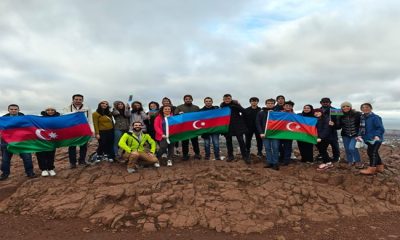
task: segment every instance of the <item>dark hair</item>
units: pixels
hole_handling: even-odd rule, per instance
[[[231,97],[232,99],[232,95],[230,94],[225,94],[224,93],[223,98],[227,97]]]
[[[307,104],[303,106],[303,108],[304,109],[304,107],[308,106],[308,108],[309,106],[311,110],[310,113],[305,113],[304,110],[302,112],[302,115],[305,116],[313,116],[314,112],[314,108],[311,104]]]
[[[287,105],[285,104],[290,105],[292,106],[292,107],[296,104],[292,101],[290,99],[289,101],[285,101],[284,105]]]
[[[259,98],[255,97],[251,97],[249,100],[249,102],[250,102],[254,101],[259,102]]]
[[[276,98],[276,102],[279,98],[283,98],[285,101],[285,97],[282,95],[278,95]]]
[[[17,107],[19,110],[19,106],[16,104],[10,104],[9,106],[8,104],[8,109],[10,109],[10,107]]]
[[[210,97],[205,97],[203,101],[207,100],[205,99],[210,99],[212,101],[214,100]]]
[[[171,110],[171,114],[172,112],[172,106],[170,105],[166,106],[161,106],[158,112],[158,115],[162,116],[160,117],[165,117],[163,111],[165,107],[169,107]]]
[[[326,97],[323,97],[320,102],[321,103],[326,102],[327,103],[331,103],[331,102],[330,98]]]
[[[137,101],[134,101],[134,103],[133,101],[131,105],[132,111],[130,112],[135,113],[135,112],[139,113],[143,111],[144,111],[143,107],[141,102]],[[136,104],[140,104],[140,105],[139,109],[135,109],[134,106]]]
[[[134,121],[133,123],[132,121],[132,126],[136,123],[141,123],[139,124],[143,125],[142,122],[138,121]]]
[[[192,95],[186,94],[188,95],[184,95],[183,100],[188,97],[192,100],[193,100],[193,99]]]
[[[372,105],[369,103],[363,103],[362,105],[361,103],[360,109],[365,105],[369,106],[372,110],[373,109]]]
[[[111,114],[110,110],[110,106],[108,103],[108,107],[106,109],[102,109],[101,107],[101,103],[106,101],[101,101],[98,105],[97,110],[96,108],[96,112],[97,112],[101,115],[106,115],[110,116]]]
[[[275,104],[276,100],[272,98],[268,98],[270,99],[265,100],[265,104],[268,104],[266,103],[271,102]]]
[[[80,94],[75,94],[72,96],[72,100],[74,100],[75,97],[81,97],[83,100],[84,96]]]
[[[172,102],[171,101],[168,97],[164,97],[162,100],[163,103],[164,100],[168,100],[171,106],[172,106]]]
[[[158,102],[152,101],[148,104],[148,105],[149,110],[151,110],[150,106],[151,104],[155,104],[156,106],[156,110],[159,110],[160,107]]]

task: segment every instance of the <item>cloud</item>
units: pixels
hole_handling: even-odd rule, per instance
[[[101,99],[126,101],[129,94],[145,103],[153,100],[160,101],[162,97],[169,96],[175,104],[181,103],[183,95],[188,93],[194,96],[196,104],[201,105],[205,96],[212,96],[218,103],[224,93],[231,93],[245,105],[251,96],[258,96],[261,100],[281,94],[296,102],[295,109],[299,111],[304,103],[312,103],[317,106],[321,97],[330,96],[337,107],[342,101],[349,100],[356,106],[367,101],[373,102],[375,110],[391,119],[400,119],[397,91],[400,85],[400,71],[397,65],[400,60],[397,24],[400,18],[396,12],[400,4],[396,1],[380,1],[378,5],[373,0],[333,1],[241,1],[144,1],[9,1],[0,2],[0,28],[2,35],[0,42],[0,109],[5,109],[9,103],[18,103],[26,113],[38,113],[50,103],[60,108],[69,103],[71,95],[78,92],[85,95],[85,101],[94,108]]]

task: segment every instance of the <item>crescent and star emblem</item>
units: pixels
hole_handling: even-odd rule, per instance
[[[201,129],[202,128],[206,125],[205,122],[201,122],[199,121],[201,120],[197,120],[193,122],[193,128],[197,129]],[[199,127],[197,123],[200,122],[200,125]]]
[[[54,132],[47,133],[46,130],[42,129],[36,129],[35,133],[38,138],[42,140],[49,140],[57,138],[57,134]],[[44,132],[47,136],[43,135]]]
[[[297,123],[293,122],[289,122],[286,126],[286,127],[289,131],[293,131],[297,130],[301,128]],[[292,126],[290,125],[295,124],[294,128],[295,128],[294,130]]]

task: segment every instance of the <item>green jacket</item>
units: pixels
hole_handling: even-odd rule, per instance
[[[142,133],[141,141],[139,141],[138,137],[134,134],[130,132],[128,133],[124,133],[120,139],[118,144],[120,148],[121,148],[127,153],[136,152],[144,152],[144,145],[147,141],[151,146],[150,152],[154,154],[156,150],[156,143],[151,137],[149,134]]]

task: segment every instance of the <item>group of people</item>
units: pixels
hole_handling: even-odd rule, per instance
[[[270,98],[265,101],[265,107],[258,107],[259,100],[256,96],[249,99],[250,106],[245,108],[229,94],[224,94],[222,103],[218,106],[214,105],[211,97],[204,98],[204,104],[202,108],[193,104],[193,98],[190,94],[183,97],[184,104],[174,106],[169,98],[164,97],[160,104],[154,100],[148,104],[148,112],[145,111],[141,102],[135,101],[130,104],[116,100],[111,107],[108,101],[101,101],[93,113],[90,108],[83,104],[84,96],[76,93],[72,98],[72,103],[63,109],[63,114],[78,112],[84,112],[95,138],[98,140],[97,161],[106,160],[110,162],[123,159],[127,161],[127,171],[131,173],[135,172],[140,161],[149,163],[160,168],[160,163],[173,166],[174,147],[179,147],[179,143],[169,143],[165,119],[170,116],[199,111],[206,111],[224,107],[230,107],[231,111],[230,123],[228,132],[223,134],[226,141],[228,162],[234,161],[234,151],[232,138],[236,137],[242,158],[247,164],[251,164],[250,153],[253,135],[256,139],[257,157],[263,157],[263,146],[266,152],[265,167],[279,171],[279,166],[291,164],[293,140],[268,138],[264,133],[268,116],[271,111],[278,111],[295,114],[293,110],[294,102],[286,100],[284,96],[280,95],[275,98]],[[325,97],[321,99],[319,108],[315,108],[309,104],[305,105],[300,115],[307,117],[317,118],[318,143],[316,145],[319,153],[316,159],[320,159],[323,163],[318,166],[317,170],[325,170],[333,167],[333,163],[340,160],[340,152],[337,133],[340,128],[347,162],[351,165],[361,169],[363,165],[356,145],[366,144],[370,162],[369,167],[359,172],[369,175],[384,171],[384,166],[379,155],[379,149],[383,141],[384,128],[381,117],[372,112],[372,106],[369,102],[361,105],[360,112],[353,108],[351,103],[345,101],[341,105],[342,115],[331,115],[331,100]],[[56,175],[54,164],[55,151],[36,152],[40,170],[43,177]],[[215,160],[221,160],[219,143],[221,134],[213,133],[200,135],[204,141],[205,160],[210,160],[212,144]],[[75,168],[80,165],[86,166],[87,144],[80,146],[69,146],[68,150],[70,169]],[[194,153],[193,158],[200,161],[201,157],[198,136],[180,142],[182,153],[182,161],[190,160],[189,149],[190,141]],[[10,163],[12,155],[7,149],[7,143],[2,139],[2,159],[0,180],[6,180],[10,173]],[[297,143],[300,153],[302,162],[314,162],[314,144],[298,141]],[[27,177],[37,177],[33,171],[32,156],[28,152],[20,154],[24,164]],[[23,115],[16,104],[10,104],[8,108],[9,113],[3,116],[14,117]],[[49,106],[40,114],[44,117],[61,116],[54,107]],[[327,153],[330,145],[332,150],[332,157]],[[77,159],[77,151],[79,147],[79,156]]]

